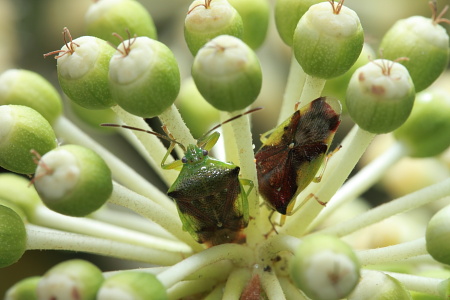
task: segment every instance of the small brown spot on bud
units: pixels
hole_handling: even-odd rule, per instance
[[[359,72],[358,79],[360,82],[361,82],[365,80],[365,77],[363,72],[361,72],[360,74]]]
[[[372,94],[379,95],[383,95],[385,92],[385,88],[383,86],[377,85],[373,85],[372,84],[371,89]]]

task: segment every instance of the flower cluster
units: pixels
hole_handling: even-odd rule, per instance
[[[357,13],[340,1],[317,1],[275,0],[273,10],[268,0],[195,0],[186,8],[183,31],[190,62],[190,75],[186,77],[177,50],[158,40],[157,28],[148,10],[136,0],[99,0],[91,4],[85,16],[86,36],[75,37],[64,27],[62,49],[46,53],[44,57],[55,56],[59,86],[78,121],[124,136],[168,187],[164,192],[76,125],[64,114],[61,95],[43,76],[29,70],[9,69],[0,74],[0,166],[8,172],[0,174],[0,269],[16,264],[27,250],[65,250],[95,254],[148,264],[152,267],[104,272],[87,260],[75,259],[56,264],[44,274],[20,280],[5,292],[5,299],[430,299],[450,298],[450,177],[448,153],[450,145],[450,92],[436,83],[448,73],[449,37],[444,27],[446,8],[439,14],[436,2],[430,0],[431,18],[415,16],[397,21],[380,41],[377,60],[370,44],[365,43],[365,33]],[[262,147],[255,150],[250,118],[257,120],[259,114],[274,117],[270,102],[264,109],[252,108],[263,98],[270,78],[264,71],[265,59],[262,49],[271,42],[269,20],[273,11],[278,35],[291,51],[291,64],[279,113],[267,133],[261,134]],[[381,205],[370,207],[361,196],[376,183],[385,182],[393,168],[408,157],[433,163],[420,173],[443,173],[430,179],[419,179],[416,187]],[[390,146],[350,177],[351,172],[374,140],[377,146],[385,136],[390,138]],[[158,118],[163,131],[152,129],[144,119]],[[410,178],[411,166],[395,177]],[[221,123],[209,131],[204,129],[220,119]],[[397,181],[395,187],[403,188],[406,183]]]

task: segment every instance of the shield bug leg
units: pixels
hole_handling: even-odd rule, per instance
[[[319,183],[321,180],[325,171],[326,167],[328,163],[328,160],[338,151],[342,148],[342,145],[340,145],[331,152],[327,154],[324,160],[323,166],[320,171],[320,175],[316,176],[313,180],[314,183]],[[317,202],[321,203],[323,202],[319,201]]]

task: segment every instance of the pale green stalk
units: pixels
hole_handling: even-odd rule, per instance
[[[315,99],[321,96],[321,94],[326,82],[326,79],[315,77],[308,75],[306,75],[306,79],[304,85],[301,95],[301,96],[298,102],[300,102],[299,108],[306,105]]]

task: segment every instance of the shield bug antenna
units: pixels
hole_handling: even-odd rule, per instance
[[[231,118],[214,127],[197,140],[197,144],[183,145],[171,137],[165,128],[167,136],[148,130],[117,124],[102,124],[102,126],[118,127],[150,133],[171,142],[167,152],[161,163],[162,169],[180,169],[180,173],[166,194],[175,201],[184,230],[190,233],[197,242],[205,244],[209,247],[225,243],[241,243],[245,242],[245,236],[241,231],[247,227],[249,219],[248,202],[247,198],[253,187],[253,181],[239,178],[240,167],[230,162],[224,162],[209,156],[209,151],[216,143],[220,134],[214,130],[227,123],[240,117],[256,111],[262,108],[255,108]],[[177,143],[184,152],[183,158],[165,165],[167,158]],[[246,192],[243,186],[249,186]]]
[[[336,131],[340,123],[341,106],[338,100],[325,97],[320,97],[295,112],[277,127],[261,137],[262,145],[255,155],[259,192],[267,205],[274,211],[269,215],[270,219],[275,211],[283,214],[280,225],[284,224],[285,215],[291,215],[295,212],[294,208],[296,197],[312,182],[321,180],[315,176],[326,160],[327,154]],[[302,206],[306,201],[313,197],[320,203],[325,204],[311,194],[298,207]]]

